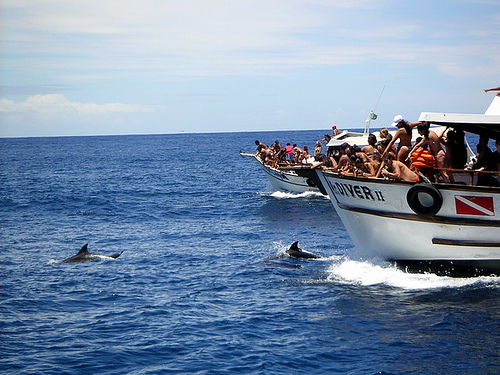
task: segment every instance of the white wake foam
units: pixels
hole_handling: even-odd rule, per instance
[[[328,197],[318,192],[310,192],[296,193],[288,192],[276,191],[272,193],[271,192],[270,196],[280,199],[290,199],[303,198],[316,197],[320,197],[328,199]]]
[[[338,263],[332,264],[327,270],[328,280],[333,281],[365,286],[384,285],[407,290],[435,289],[440,288],[456,288],[479,284],[485,284],[500,287],[500,277],[455,278],[430,274],[417,274],[405,272],[391,265],[380,265],[367,262],[345,259]]]

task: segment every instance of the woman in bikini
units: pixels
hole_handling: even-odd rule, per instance
[[[399,144],[398,144],[396,160],[405,163],[408,156],[411,148],[412,131],[412,127],[419,123],[409,123],[404,120],[402,116],[399,115],[394,118],[393,126],[396,126],[398,129],[391,141],[383,153],[382,157],[391,149],[395,142],[399,140]]]
[[[377,137],[373,134],[369,134],[368,139],[368,145],[363,147],[361,152],[365,153],[368,158],[370,165],[370,170],[374,171],[376,171],[371,173],[375,174],[380,165],[381,161],[380,155],[377,146]]]

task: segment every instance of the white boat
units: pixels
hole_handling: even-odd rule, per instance
[[[441,275],[457,276],[500,275],[500,187],[485,187],[468,184],[431,183],[415,183],[378,178],[348,176],[323,170],[315,170],[352,240],[359,255],[368,260],[380,257],[412,272],[432,272]],[[485,114],[421,113],[419,120],[487,136],[491,139],[500,139],[500,96],[496,96]]]
[[[240,152],[240,156],[254,158],[259,164],[264,172],[274,190],[278,191],[282,191],[300,194],[306,192],[314,192],[326,194],[324,191],[321,191],[316,182],[317,178],[316,174],[312,172],[310,168],[304,168],[309,171],[309,175],[299,175],[301,166],[299,165],[292,169],[286,168],[274,168],[263,163],[261,159],[257,154]]]
[[[275,168],[265,164],[257,154],[244,152],[240,152],[240,156],[253,158],[258,162],[265,174],[274,190],[296,193],[313,192],[321,193],[327,196],[327,193],[313,169],[311,169],[312,164],[295,164],[285,165]],[[327,147],[332,147],[334,150],[339,148],[342,144],[347,143],[350,145],[357,145],[361,147],[368,145],[369,126],[363,133],[346,130],[334,137],[328,142]],[[412,140],[414,141],[418,137],[418,133],[414,130]],[[372,133],[380,139],[379,130]],[[393,137],[397,130],[390,130],[389,132]],[[432,130],[439,131],[442,127],[438,127]],[[473,153],[467,145],[470,154]]]
[[[274,190],[296,193],[313,192],[320,192],[326,195],[326,192],[322,186],[315,172],[311,169],[311,165],[303,164],[296,164],[275,168],[265,164],[257,154],[244,152],[239,151],[241,156],[254,158],[260,165]],[[364,132],[357,132],[346,130],[335,136],[334,135],[325,147],[339,148],[341,144],[346,143],[352,145],[356,144],[361,147],[368,145],[368,138],[371,121],[377,117],[372,110],[365,122],[365,127]]]
[[[312,192],[321,193],[327,196],[327,192],[323,186],[316,173],[311,168],[312,164],[295,164],[285,165],[274,168],[265,164],[257,154],[240,152],[240,156],[254,158],[260,165],[274,190],[296,193]],[[368,145],[368,138],[369,134],[373,134],[380,140],[380,131],[370,132],[370,125],[372,120],[376,117],[372,110],[365,122],[365,128],[363,132],[356,132],[348,130],[342,131],[337,135],[332,137],[325,147],[331,148],[333,152],[338,151],[341,145],[345,143],[362,147]],[[432,129],[439,134],[445,130],[445,126],[433,126]],[[419,136],[418,131],[413,131],[412,141],[414,142]],[[393,137],[398,129],[392,129],[388,131]],[[473,154],[467,143],[466,145],[469,157]]]

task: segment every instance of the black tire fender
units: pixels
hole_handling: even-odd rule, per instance
[[[316,183],[311,179],[307,178],[309,179],[306,179],[306,184],[307,182],[308,186],[312,187],[316,187]]]
[[[409,189],[407,196],[407,200],[408,204],[413,211],[417,214],[423,216],[433,216],[437,214],[441,208],[443,201],[441,193],[431,184],[418,184]]]

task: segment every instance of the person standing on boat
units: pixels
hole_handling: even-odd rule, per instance
[[[491,168],[495,171],[500,171],[500,139],[497,139],[495,142],[496,151],[492,153],[491,162]],[[498,186],[500,185],[499,180],[499,174],[495,175],[496,179],[496,185],[493,186]]]
[[[271,147],[271,148],[275,154],[277,154],[282,150],[282,146],[278,140],[276,140]]]
[[[297,144],[293,144],[294,159],[293,157],[294,164],[295,163],[299,163],[300,161],[300,156],[302,155],[303,151],[300,147],[297,146]]]
[[[377,136],[371,133],[368,137],[368,145],[363,147],[361,151],[367,155],[369,161],[368,161],[371,165],[374,170],[377,171],[380,165],[381,161],[380,155],[378,151],[377,144]],[[376,174],[376,171],[375,173],[372,174]]]
[[[333,147],[328,147],[328,143],[329,143],[332,137],[328,134],[325,134],[323,138],[324,139],[319,140],[319,142],[326,142],[326,146],[327,148],[326,153],[328,157],[332,156],[333,152]]]
[[[379,133],[380,137],[380,142],[386,142],[386,146],[392,139],[392,135],[390,134],[388,129],[384,127],[385,128],[381,128]]]
[[[454,169],[463,169],[467,162],[467,150],[465,144],[465,135],[464,131],[455,129],[450,129],[441,139],[441,143],[445,146],[446,158],[446,167]]]
[[[341,132],[338,128],[337,130],[337,126],[335,125],[333,125],[332,128],[333,135],[334,137],[340,134],[341,134]]]
[[[426,143],[436,160],[436,164],[440,174],[445,182],[448,183],[450,182],[450,178],[448,174],[445,169],[446,165],[446,156],[445,152],[441,147],[441,139],[442,135],[438,136],[434,131],[429,130],[430,125],[427,123],[420,123],[417,127],[419,134],[424,137],[421,141],[415,144],[409,153],[409,158],[415,149]]]
[[[285,151],[286,159],[291,162],[293,161],[294,151],[294,150],[293,146],[289,143],[288,142],[285,148]]]
[[[411,123],[407,122],[400,114],[394,117],[392,125],[398,128],[398,129],[394,136],[386,148],[382,156],[383,156],[391,149],[395,142],[399,140],[399,143],[397,149],[397,153],[396,160],[405,163],[408,157],[411,148],[412,132],[413,127],[422,123],[418,122]]]
[[[482,160],[483,165],[480,166],[477,163],[474,168],[480,171],[484,171],[493,172],[500,171],[500,140],[496,140],[495,143],[496,151],[491,152],[485,143],[482,147],[489,152],[489,155],[487,151],[485,156],[484,154]],[[499,186],[498,175],[491,173],[479,173],[477,185],[480,186]],[[480,167],[481,168],[477,169],[478,165]]]
[[[264,150],[268,148],[265,144],[260,142],[259,140],[255,140],[255,144],[257,147],[256,149],[257,153],[261,154]]]
[[[476,146],[477,155],[474,164],[470,167],[465,168],[467,169],[471,169],[479,172],[487,170],[491,170],[492,164],[492,156],[493,152],[491,150],[488,146],[489,138],[484,136],[480,136],[479,142]],[[476,186],[496,186],[497,181],[492,174],[488,173],[478,173]]]
[[[389,132],[387,128],[383,128],[379,131],[380,139],[376,145],[378,152],[380,155],[380,158],[384,152],[392,139],[392,135]],[[396,151],[393,145],[390,150],[389,148],[387,152],[396,152]]]
[[[309,153],[309,146],[305,145],[302,152],[299,156],[298,158],[298,162],[302,164],[306,164],[308,163],[311,156]]]
[[[282,162],[285,156],[285,151],[284,149],[278,140],[276,140],[271,147],[271,149],[273,153],[273,155],[277,162]]]
[[[492,168],[493,166],[495,171],[500,171],[500,139],[497,139],[495,142],[496,151],[492,153]]]
[[[314,151],[314,155],[317,155],[322,153],[322,145],[320,140],[319,140],[317,141],[316,142],[316,143]]]

